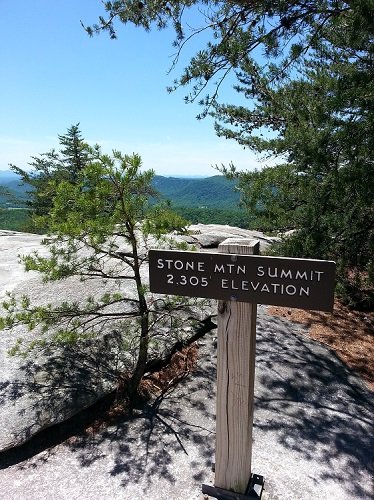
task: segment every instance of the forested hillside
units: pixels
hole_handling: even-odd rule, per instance
[[[153,183],[154,188],[160,193],[161,199],[170,203],[174,209],[192,223],[219,223],[242,227],[248,227],[248,212],[239,207],[240,196],[236,189],[237,181],[228,179],[220,174],[206,178],[190,178],[155,176]],[[31,190],[31,186],[21,184],[19,178],[13,171],[0,171],[0,229],[27,230],[27,210],[7,210],[11,208],[23,208],[27,199],[27,192]]]
[[[206,178],[187,178],[155,176],[153,185],[165,200],[169,200],[175,206],[216,208],[225,209],[237,209],[239,202],[239,193],[235,188],[238,181],[228,180],[224,175],[218,175]],[[15,173],[8,171],[0,172],[0,186],[6,189],[8,195],[2,190],[0,202],[0,206],[10,205],[21,206],[21,202],[26,200],[30,186],[22,185],[18,177]]]
[[[237,181],[229,180],[224,176],[220,175],[210,177],[201,179],[191,178],[182,178],[155,176],[153,184],[156,189],[167,199],[171,201],[175,206],[182,207],[231,209],[238,209],[239,200],[239,193],[236,189]]]

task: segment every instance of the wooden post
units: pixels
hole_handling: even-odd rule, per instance
[[[219,301],[218,310],[217,378],[216,440],[215,473],[215,487],[244,494],[248,485],[251,474],[252,437],[254,395],[255,349],[256,345],[256,318],[257,308],[256,304],[236,302],[234,293],[231,302]],[[219,245],[219,252],[225,253],[253,255],[259,253],[259,242],[255,240],[229,238]],[[234,275],[227,274],[224,278],[235,279]],[[233,264],[236,256],[232,256]]]

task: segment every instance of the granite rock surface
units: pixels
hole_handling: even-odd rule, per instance
[[[97,339],[81,342],[76,345],[55,347],[51,349],[35,349],[28,357],[9,356],[9,351],[20,338],[26,343],[35,340],[39,334],[38,330],[29,332],[25,327],[20,325],[2,332],[0,343],[0,420],[2,424],[0,428],[0,451],[20,445],[45,428],[65,420],[81,410],[89,406],[116,387],[119,374],[129,366],[130,361],[127,353],[122,347],[123,333],[119,327],[104,331]],[[33,303],[44,304],[61,302],[65,300],[81,300],[88,295],[99,296],[109,288],[98,280],[83,283],[76,278],[70,278],[57,282],[43,283],[40,275],[36,272],[25,272],[23,266],[19,261],[19,256],[38,251],[40,255],[47,255],[47,247],[42,245],[43,236],[32,234],[0,230],[0,301],[6,299],[6,292],[10,291],[18,296],[28,295]],[[190,227],[189,236],[176,236],[176,239],[183,239],[201,249],[213,248],[228,237],[242,237],[259,239],[264,250],[273,240],[259,233],[226,226],[198,224]],[[196,312],[200,321],[216,313],[213,301],[211,306],[204,309],[204,313]],[[126,294],[131,297],[135,292],[126,280]],[[143,268],[144,279],[147,279],[147,267]]]

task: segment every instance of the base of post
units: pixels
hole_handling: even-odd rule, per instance
[[[262,475],[252,474],[246,491],[244,494],[238,493],[213,486],[202,484],[202,493],[218,500],[239,500],[258,499],[260,500],[263,492],[264,484],[264,479]]]

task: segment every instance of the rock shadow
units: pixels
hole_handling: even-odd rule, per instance
[[[123,355],[122,338],[117,331],[92,341],[85,341],[72,345],[66,345],[39,353],[31,353],[24,359],[16,360],[14,372],[4,375],[0,387],[0,399],[2,424],[0,444],[3,450],[23,443],[46,428],[62,422],[83,409],[89,407],[116,387],[119,375],[126,367],[126,359]]]
[[[332,351],[308,338],[306,329],[279,318],[271,317],[259,307],[257,330],[257,346],[254,427],[254,453],[261,448],[268,452],[268,461],[276,460],[289,474],[301,475],[307,464],[320,463],[314,474],[315,482],[332,481],[343,485],[348,497],[364,499],[371,498],[370,486],[373,469],[374,432],[373,425],[374,406],[372,394],[336,356]],[[216,353],[213,334],[206,334],[201,343],[198,367],[181,382],[157,397],[151,399],[135,410],[133,416],[120,418],[112,426],[76,433],[62,444],[75,457],[80,467],[88,468],[100,462],[109,476],[119,478],[123,489],[137,484],[146,490],[158,477],[173,485],[185,478],[201,483],[210,478],[215,442]],[[292,452],[294,471],[289,471],[289,465],[282,462],[285,450]],[[58,383],[63,383],[57,372],[65,367],[62,359],[56,374]],[[275,484],[277,491],[287,488],[287,484]],[[297,469],[299,463],[303,463],[304,468]],[[268,481],[272,480],[270,471]]]
[[[282,447],[293,450],[295,455],[308,462],[316,458],[323,464],[318,481],[332,480],[341,483],[353,498],[370,498],[370,478],[373,473],[374,428],[373,424],[374,406],[372,394],[337,357],[334,352],[307,337],[307,330],[282,319],[268,316],[258,323],[256,368],[257,374],[255,398],[254,437],[260,441],[268,438],[271,432]]]
[[[189,475],[194,481],[200,482],[210,474],[214,451],[215,435],[215,382],[216,376],[214,347],[212,354],[211,349],[212,340],[208,338],[209,349],[204,349],[198,367],[179,383],[135,409],[132,417],[121,418],[117,423],[94,435],[80,434],[67,444],[74,453],[82,467],[89,467],[96,461],[101,459],[103,451],[111,456],[111,467],[108,471],[111,476],[121,476],[121,485],[125,488],[130,485],[141,483],[146,489],[157,477],[175,485],[179,479],[175,471],[175,458],[184,456],[183,462],[186,468],[190,470]]]

